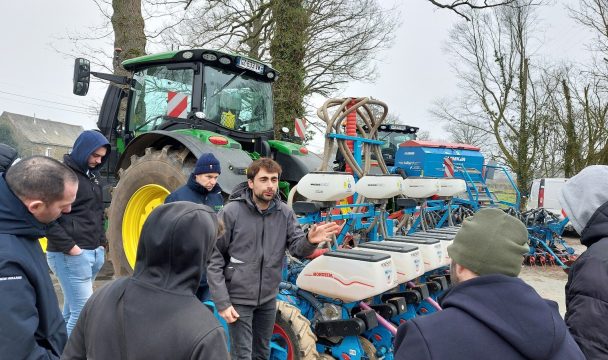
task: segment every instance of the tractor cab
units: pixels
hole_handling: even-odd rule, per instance
[[[415,140],[417,136],[416,135],[419,128],[400,124],[386,124],[380,126],[378,133],[378,140],[385,141],[381,148],[382,155],[387,166],[394,166],[395,162],[395,156],[400,144],[410,140]]]
[[[166,53],[171,56],[164,65],[158,58],[162,55],[152,55],[125,61],[122,66],[133,72],[125,130],[135,136],[147,131],[158,130],[173,130],[193,128],[209,131],[226,136],[241,144],[243,150],[269,156],[269,147],[264,143],[273,138],[273,114],[272,83],[277,77],[276,71],[268,66],[253,60],[209,50],[189,50],[175,53]]]

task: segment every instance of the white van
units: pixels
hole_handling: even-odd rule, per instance
[[[539,179],[534,179],[531,188],[530,193],[526,207],[526,210],[529,210],[539,208],[543,208],[559,216],[560,220],[564,218],[561,206],[559,200],[559,195],[564,184],[567,182],[568,178],[543,178]],[[569,222],[566,230],[572,230]]]
[[[534,179],[531,188],[526,208],[528,210],[539,208],[544,208],[547,210],[552,212],[557,215],[561,215],[562,211],[562,208],[559,202],[559,195],[563,186],[568,179],[566,178],[543,178],[539,179]]]

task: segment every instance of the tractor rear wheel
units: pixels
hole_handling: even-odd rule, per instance
[[[146,148],[143,156],[132,155],[130,167],[119,171],[119,180],[112,192],[112,198],[108,213],[108,223],[107,236],[110,248],[110,256],[113,264],[115,276],[122,276],[131,274],[134,268],[139,238],[143,224],[154,208],[163,204],[167,195],[186,182],[196,161],[187,148],[180,150],[171,150],[171,146],[167,145],[161,149]]]
[[[299,309],[283,301],[277,301],[277,310],[275,324],[273,330],[273,341],[287,350],[287,360],[319,359],[319,355],[316,349],[316,337],[312,331],[309,321],[301,313]]]

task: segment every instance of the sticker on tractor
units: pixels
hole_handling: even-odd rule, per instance
[[[188,102],[188,95],[179,92],[167,91],[167,116],[178,118],[187,118]]]
[[[306,121],[305,119],[301,118],[296,118],[295,120],[294,135],[302,139],[305,139]]]
[[[222,126],[227,127],[225,128],[233,129],[235,128],[236,120],[236,115],[231,112],[232,111],[228,111],[222,113],[220,122]]]

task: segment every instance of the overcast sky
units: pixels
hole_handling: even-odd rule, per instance
[[[0,28],[2,51],[0,58],[0,112],[7,111],[80,125],[86,129],[95,127],[96,116],[90,115],[90,107],[101,102],[104,92],[103,86],[94,84],[88,96],[83,98],[72,95],[72,74],[73,60],[57,52],[54,48],[69,49],[69,44],[63,39],[69,34],[101,21],[92,0],[63,0],[59,1],[37,0],[6,1],[0,1]],[[381,55],[383,60],[378,64],[379,76],[374,84],[351,83],[339,96],[372,96],[387,103],[391,112],[400,117],[403,122],[429,131],[432,137],[443,137],[441,125],[431,121],[429,110],[437,98],[458,96],[457,81],[448,63],[449,57],[442,51],[450,29],[460,18],[449,11],[436,9],[425,0],[380,0],[381,4],[388,6],[398,2],[403,24],[396,30],[395,46]],[[554,63],[566,60],[582,63],[589,62],[590,56],[584,46],[592,36],[569,18],[565,9],[565,4],[577,4],[577,0],[558,0],[539,11],[539,39],[542,45],[533,56],[545,58]]]

